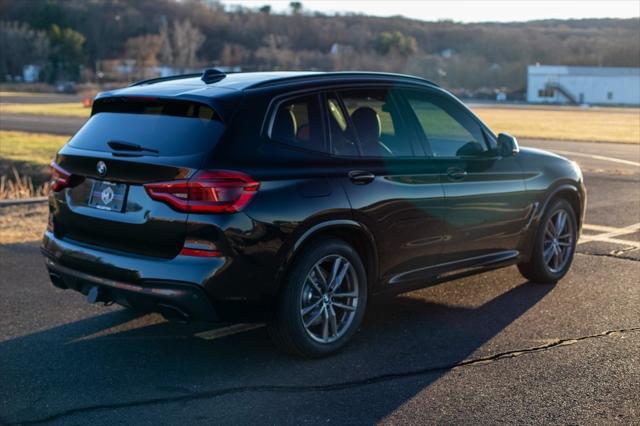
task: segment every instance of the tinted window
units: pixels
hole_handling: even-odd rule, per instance
[[[353,133],[353,129],[349,125],[346,114],[335,94],[329,94],[326,98],[326,108],[328,112],[329,129],[329,133],[331,144],[331,150],[332,154],[344,156],[358,156],[359,152],[356,138]]]
[[[441,96],[418,92],[408,92],[406,96],[409,104],[413,111],[431,147],[433,156],[440,157],[448,157],[482,155],[487,149],[482,130],[479,124],[465,111],[453,102]]]
[[[117,97],[100,99],[95,102],[92,112],[93,115],[106,112],[115,113],[150,115],[161,115],[177,117],[194,118],[205,120],[220,120],[216,113],[210,106],[196,102],[172,99],[133,97]]]
[[[322,124],[317,95],[309,95],[285,101],[279,105],[274,117],[270,135],[270,139],[301,148],[317,151],[324,151],[324,143],[322,133]]]
[[[207,119],[200,119],[150,114],[137,114],[102,112],[91,117],[69,142],[71,146],[83,149],[112,152],[109,142],[121,142],[138,145],[149,150],[144,153],[148,154],[152,151],[157,151],[156,155],[163,156],[177,156],[197,154],[207,152],[214,148],[224,130],[224,126],[220,121]]]
[[[348,115],[348,125],[357,138],[362,156],[391,157],[413,156],[411,141],[403,127],[399,112],[389,89],[383,89],[372,88],[338,92]]]

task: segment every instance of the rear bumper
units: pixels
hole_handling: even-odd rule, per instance
[[[224,259],[209,259],[203,263],[202,259],[178,258],[171,260],[125,256],[109,252],[104,252],[55,238],[52,233],[46,232],[43,240],[42,251],[52,282],[56,287],[74,290],[86,295],[93,289],[98,301],[113,302],[143,311],[158,312],[170,318],[187,321],[203,321],[214,322],[219,320],[216,310],[201,284],[204,277],[208,277],[224,264]]]

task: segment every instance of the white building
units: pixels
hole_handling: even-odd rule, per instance
[[[559,66],[533,65],[528,67],[527,101],[535,103],[601,104],[620,105],[640,105],[640,68],[589,67],[575,66]]]

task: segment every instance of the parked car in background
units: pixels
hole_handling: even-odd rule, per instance
[[[183,321],[265,321],[277,346],[300,356],[321,357],[342,348],[356,333],[372,296],[399,293],[499,267],[517,265],[524,276],[537,283],[555,283],[570,269],[585,210],[585,187],[578,165],[552,153],[519,147],[514,136],[496,135],[456,98],[433,83],[411,76],[375,73],[270,72],[228,74],[210,69],[201,74],[149,80],[96,96],[88,122],[58,153],[53,166],[49,225],[41,245],[53,285],[82,292],[92,302],[113,302]]]

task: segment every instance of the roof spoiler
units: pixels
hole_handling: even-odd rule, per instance
[[[217,69],[213,68],[209,68],[200,73],[183,74],[167,76],[163,77],[159,77],[137,81],[129,85],[129,87],[139,86],[144,85],[153,84],[161,82],[181,79],[192,78],[200,76],[202,81],[209,84],[219,81],[226,77],[226,73]]]

